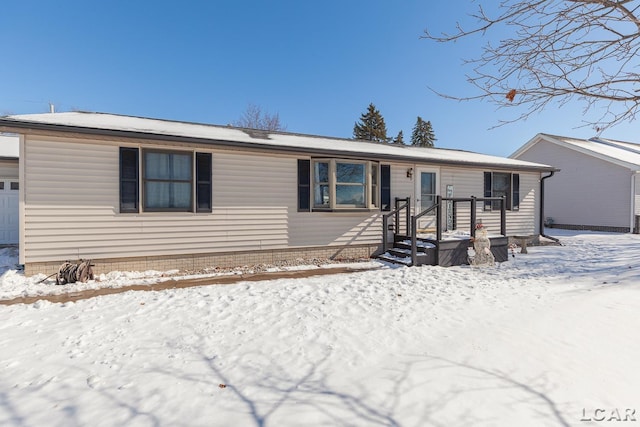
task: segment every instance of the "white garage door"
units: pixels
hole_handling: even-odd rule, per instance
[[[19,209],[18,211],[19,200],[18,196],[19,192],[18,182],[9,180],[0,180],[0,244],[18,244],[19,240]]]

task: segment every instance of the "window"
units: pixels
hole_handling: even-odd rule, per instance
[[[143,150],[140,157],[138,148],[120,147],[120,213],[139,213],[140,191],[142,195],[142,210],[149,212],[211,212],[212,200],[211,190],[212,186],[212,158],[210,153],[196,153],[183,151]]]
[[[506,173],[500,172],[484,172],[484,189],[485,197],[505,197],[505,208],[508,210],[519,210],[519,174]],[[484,210],[500,210],[500,201],[485,201],[484,206]]]
[[[366,185],[365,164],[355,163],[348,163],[336,162],[336,178],[335,195],[336,199],[335,204],[338,207],[366,208]]]
[[[10,185],[10,189],[13,190],[19,190],[19,182],[11,182]]]
[[[378,164],[371,162],[360,162],[329,159],[331,160],[317,160],[312,162],[313,209],[363,209],[379,206],[379,178]]]
[[[329,183],[329,162],[315,162],[314,165],[314,207],[319,208],[325,207],[330,208]]]
[[[192,211],[192,181],[193,175],[192,171],[193,161],[192,153],[172,152],[164,152],[144,150],[143,171],[144,211],[151,211],[157,210],[166,211]]]

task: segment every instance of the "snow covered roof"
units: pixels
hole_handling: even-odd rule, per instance
[[[319,155],[344,156],[431,163],[496,167],[529,170],[554,170],[551,166],[513,159],[458,150],[435,148],[425,148],[374,143],[365,141],[279,132],[272,132],[196,123],[174,121],[100,113],[73,112],[9,116],[0,118],[0,129],[24,133],[30,129],[41,130],[67,131],[81,133],[130,136],[141,138],[229,145],[238,147],[270,149],[280,151],[301,152]]]
[[[601,138],[582,139],[544,134],[538,134],[509,157],[514,158],[518,157],[540,141],[545,141],[587,154],[634,171],[640,171],[640,144],[631,143]]]
[[[4,135],[0,134],[0,158],[19,158],[19,140],[18,136],[8,135]]]

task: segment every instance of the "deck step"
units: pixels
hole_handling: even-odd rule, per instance
[[[412,264],[410,255],[409,257],[401,257],[395,256],[388,252],[385,253],[377,256],[377,259],[388,262],[394,264],[409,266],[413,265]]]
[[[380,255],[377,258],[384,261],[401,265],[412,266],[411,251],[410,249],[395,247]],[[416,263],[417,266],[424,265],[435,265],[435,249],[428,249],[424,251],[418,251]]]

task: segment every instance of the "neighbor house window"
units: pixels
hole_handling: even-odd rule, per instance
[[[506,173],[502,172],[484,172],[484,179],[485,197],[505,197],[505,208],[508,210],[519,210],[519,200],[520,196],[519,187],[519,174]],[[500,210],[500,201],[485,201],[484,206],[484,210]]]
[[[142,211],[153,212],[211,212],[212,198],[211,192],[212,184],[212,162],[210,153],[196,153],[185,151],[171,151],[146,149],[141,151],[137,148],[121,147],[120,152],[120,213],[136,213],[140,211],[140,198],[142,198]]]
[[[379,205],[378,163],[332,159],[312,161],[313,195],[313,209],[357,209],[372,208]]]

